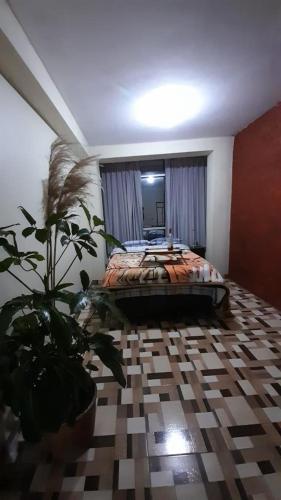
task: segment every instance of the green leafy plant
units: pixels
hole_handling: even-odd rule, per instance
[[[85,363],[85,352],[93,351],[112,372],[116,380],[124,387],[126,383],[122,369],[122,356],[113,343],[113,337],[103,333],[93,333],[77,321],[77,315],[90,301],[102,319],[110,312],[118,315],[118,311],[110,295],[105,291],[90,287],[90,279],[84,268],[80,272],[82,290],[77,293],[68,290],[73,284],[64,280],[75,261],[81,262],[86,252],[93,257],[97,256],[97,235],[113,246],[121,246],[120,242],[103,230],[104,223],[99,217],[91,214],[84,200],[87,189],[92,181],[84,169],[91,164],[92,157],[76,162],[65,143],[56,140],[51,149],[49,175],[45,197],[45,221],[43,226],[38,225],[36,220],[23,206],[19,207],[28,225],[20,232],[24,238],[35,238],[42,246],[42,253],[35,250],[21,251],[17,235],[20,225],[16,224],[0,228],[0,249],[4,256],[0,263],[0,273],[7,273],[24,287],[28,293],[20,295],[5,303],[0,310],[0,389],[4,403],[12,408],[13,412],[20,419],[23,436],[30,441],[39,441],[45,432],[57,432],[63,423],[73,425],[76,419],[91,403],[96,391],[91,372],[98,369],[92,362]],[[78,204],[87,222],[86,227],[80,227],[72,210]],[[34,289],[24,277],[33,274],[38,281],[38,288]],[[58,270],[65,261],[65,268],[59,277]],[[74,250],[69,259],[69,251],[72,246]],[[60,305],[68,308],[67,314]]]

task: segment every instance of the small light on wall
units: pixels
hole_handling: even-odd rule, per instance
[[[154,184],[155,178],[153,175],[149,175],[146,179],[148,184]]]

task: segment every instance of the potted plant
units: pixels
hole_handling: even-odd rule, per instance
[[[98,369],[84,357],[86,352],[93,351],[112,372],[116,380],[124,387],[125,379],[123,374],[121,353],[114,346],[112,337],[103,333],[94,333],[78,322],[77,316],[90,300],[94,303],[99,314],[103,319],[109,310],[116,312],[115,304],[105,292],[97,290],[90,293],[90,280],[86,271],[82,269],[80,275],[83,289],[76,294],[68,289],[73,285],[64,280],[75,261],[82,261],[85,252],[96,258],[96,236],[102,237],[110,244],[121,246],[115,238],[104,231],[103,222],[99,217],[91,214],[84,201],[91,180],[85,169],[90,165],[92,158],[75,161],[65,143],[57,141],[52,145],[49,166],[49,177],[46,189],[44,226],[39,226],[33,216],[24,207],[19,207],[28,225],[21,231],[24,238],[35,238],[42,246],[42,252],[21,250],[17,239],[18,224],[0,228],[0,249],[4,257],[0,262],[0,273],[7,273],[24,287],[27,292],[14,298],[3,305],[0,311],[0,391],[4,404],[10,406],[14,414],[19,418],[23,435],[26,440],[34,442],[40,441],[44,435],[59,436],[53,447],[55,453],[62,448],[61,444],[72,439],[78,447],[87,445],[93,430],[93,414],[96,387],[90,371]],[[79,205],[87,222],[87,227],[80,227],[73,211],[74,205]],[[30,273],[38,278],[38,288],[33,289],[28,280]],[[59,275],[58,269],[65,260],[65,270]],[[71,247],[74,253],[71,258],[67,257]]]

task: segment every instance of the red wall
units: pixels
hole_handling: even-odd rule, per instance
[[[230,278],[281,310],[281,103],[252,123],[235,137],[233,164],[233,178],[230,241]]]

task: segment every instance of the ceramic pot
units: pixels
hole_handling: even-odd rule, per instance
[[[72,461],[88,449],[91,445],[94,430],[96,407],[96,392],[88,408],[81,414],[77,418],[74,426],[70,426],[65,423],[63,424],[57,433],[46,433],[42,440],[42,450],[50,454],[55,461]]]

